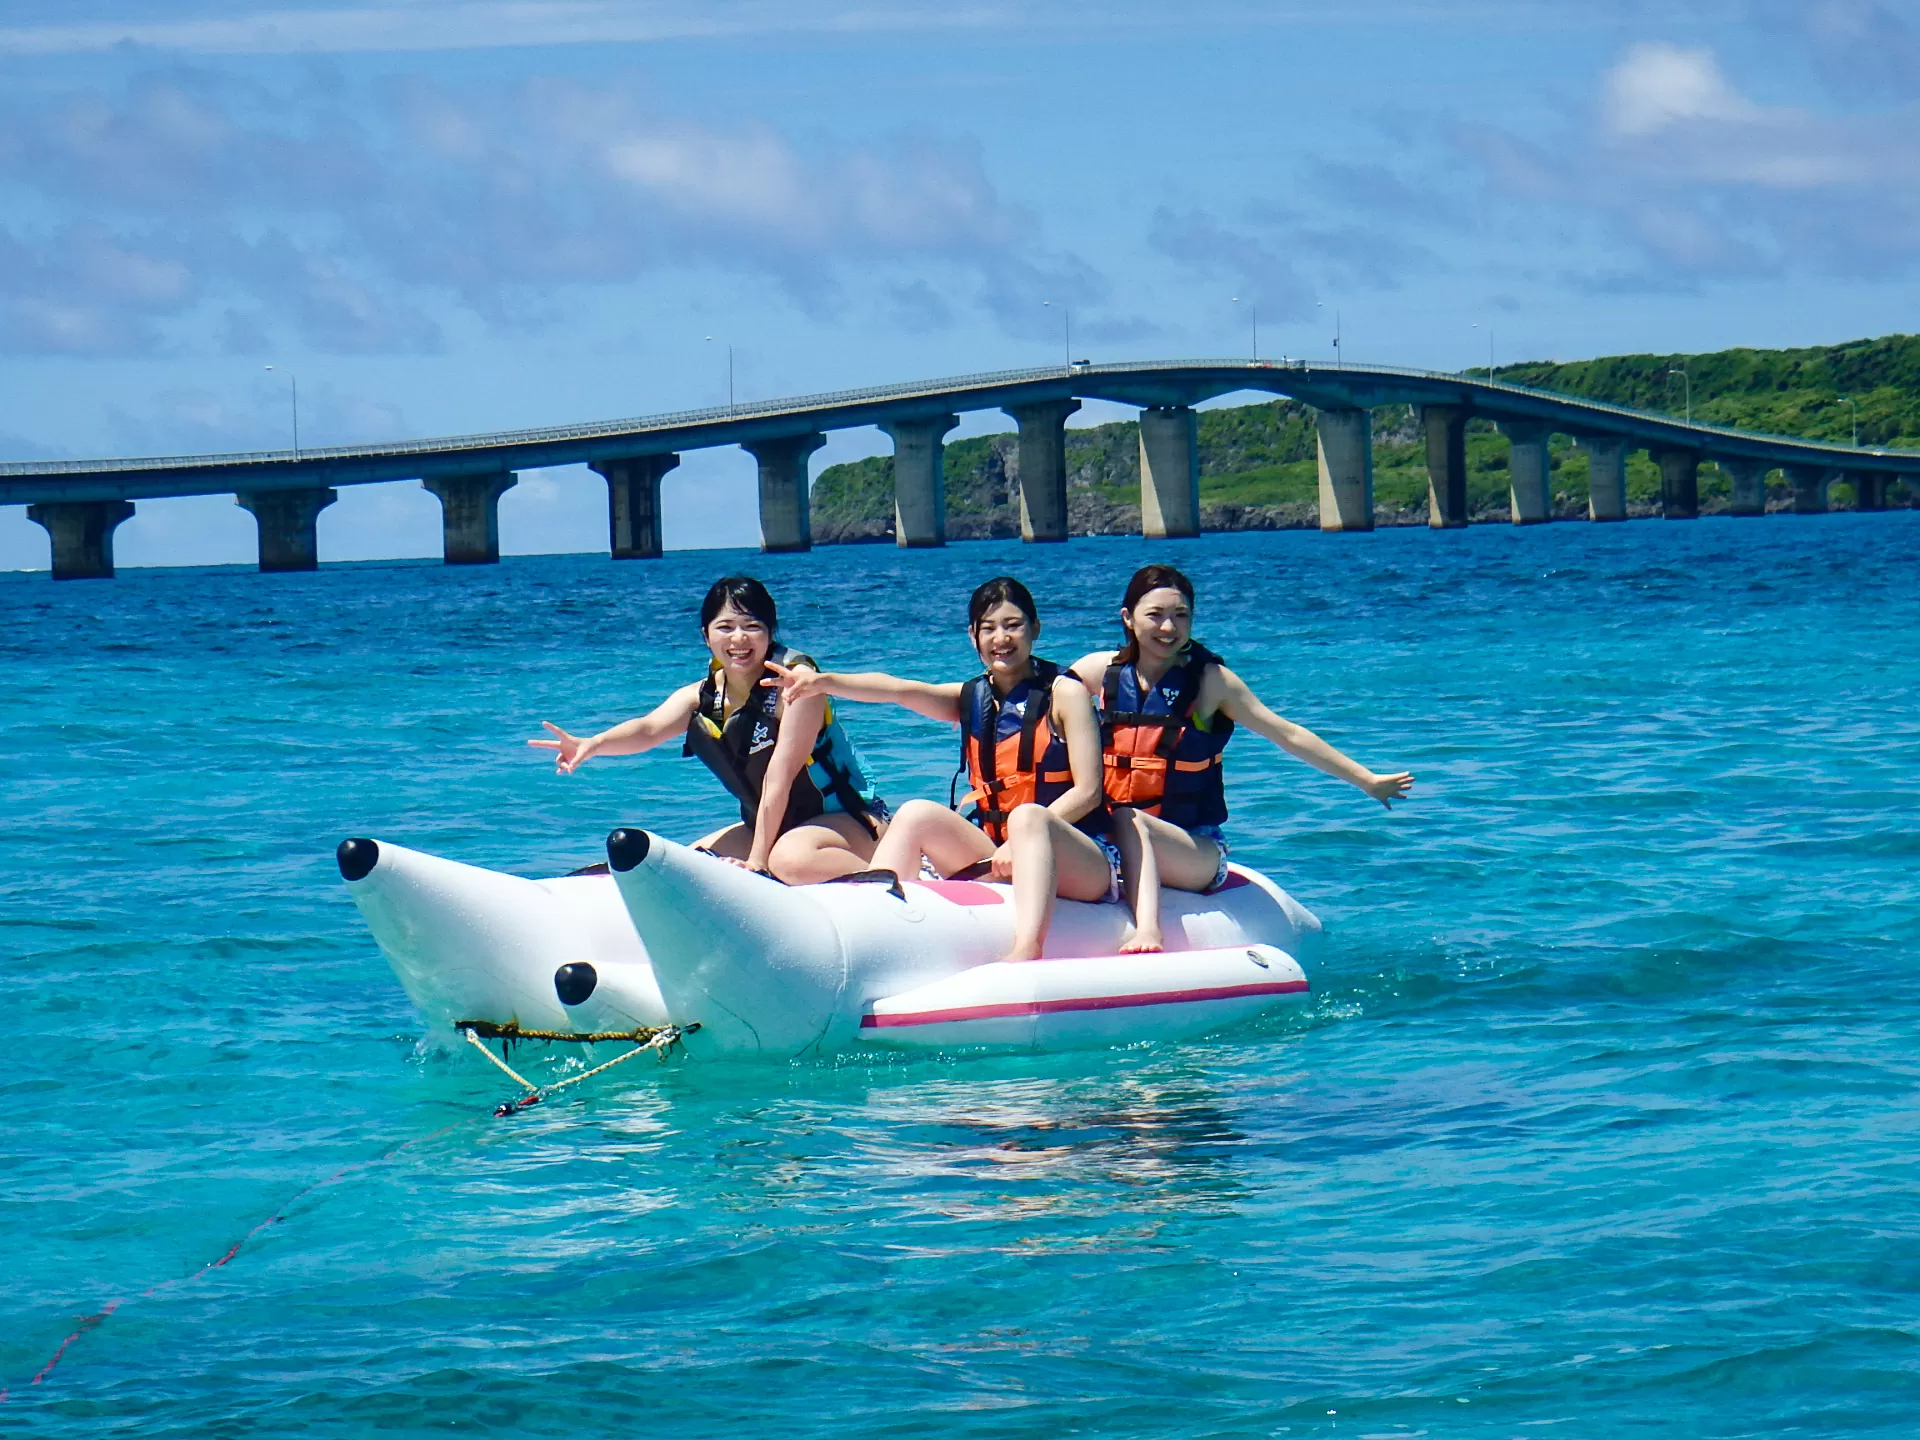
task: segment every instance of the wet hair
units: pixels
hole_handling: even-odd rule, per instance
[[[729,606],[762,623],[771,639],[777,629],[777,613],[774,600],[763,584],[755,578],[737,575],[724,577],[713,583],[703,600],[700,610],[700,625],[703,634],[717,615]]]
[[[1194,602],[1195,592],[1191,581],[1180,571],[1170,565],[1152,564],[1137,570],[1127,586],[1123,600],[1123,612],[1129,616],[1147,595],[1158,589],[1171,588],[1179,591],[1191,606]],[[1129,665],[1137,662],[1139,655],[1138,642],[1130,627],[1123,622],[1124,643],[1115,663]]]
[[[1028,588],[1020,581],[1012,577],[1002,576],[988,580],[973,591],[968,607],[968,627],[970,632],[976,631],[986,613],[1000,604],[1011,603],[1023,613],[1031,626],[1037,629],[1040,623],[1035,602]]]

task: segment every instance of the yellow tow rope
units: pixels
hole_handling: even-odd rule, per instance
[[[504,1025],[478,1021],[455,1022],[462,1036],[493,1064],[528,1092],[518,1099],[502,1103],[493,1113],[497,1116],[508,1116],[536,1104],[562,1089],[578,1084],[643,1053],[654,1052],[664,1062],[667,1052],[687,1034],[698,1029],[699,1025],[640,1027],[633,1031],[572,1033],[523,1029],[512,1023]],[[505,1040],[526,1039],[588,1043],[601,1041],[628,1040],[634,1042],[634,1048],[585,1072],[546,1086],[538,1086],[514,1070],[506,1060],[492,1053],[481,1038],[483,1030],[489,1037]]]

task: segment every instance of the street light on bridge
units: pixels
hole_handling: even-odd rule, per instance
[[[297,375],[288,371],[291,387],[292,435],[292,456],[297,460],[300,452],[298,418]],[[264,367],[264,371],[271,372],[275,371],[275,366],[269,364]]]
[[[1071,338],[1071,331],[1070,308],[1064,305],[1056,307],[1054,302],[1047,300],[1042,300],[1043,308],[1058,308],[1062,310],[1064,329],[1064,344],[1066,364],[1070,370],[1073,364]]]
[[[1233,297],[1231,302],[1237,305],[1246,304],[1251,318],[1252,348],[1251,357],[1254,363],[1258,363],[1258,341],[1257,304],[1251,301],[1243,301],[1238,297]]]
[[[1852,410],[1852,446],[1857,449],[1859,444],[1858,433],[1858,411],[1857,402],[1845,395],[1837,397],[1844,403],[1848,403]]]
[[[1691,425],[1691,410],[1690,377],[1684,366],[1675,366],[1668,369],[1669,380],[1673,375],[1677,374],[1683,379],[1685,402],[1685,419],[1687,424]]]
[[[727,406],[730,416],[735,410],[734,349],[730,342],[726,345],[727,355],[727,391],[728,397]],[[709,343],[713,342],[714,338],[709,335],[704,338]]]
[[[1335,354],[1336,365],[1344,366],[1344,359],[1342,345],[1341,312],[1336,306],[1336,321],[1335,334],[1332,341]],[[1324,302],[1316,302],[1316,308],[1325,309]]]
[[[1494,339],[1494,327],[1490,322],[1487,326],[1488,350],[1489,358],[1487,370],[1487,377],[1490,383],[1496,378]],[[1477,329],[1482,328],[1478,322],[1474,322],[1472,328]]]

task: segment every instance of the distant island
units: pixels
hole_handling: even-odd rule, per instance
[[[1738,349],[1699,355],[1635,355],[1566,363],[1531,362],[1499,367],[1499,380],[1655,411],[1683,414],[1690,394],[1693,419],[1744,429],[1845,443],[1872,445],[1920,449],[1920,338],[1898,335],[1825,347],[1785,350]],[[1200,412],[1198,428],[1203,529],[1221,531],[1317,527],[1316,436],[1311,408],[1285,399]],[[1069,518],[1074,535],[1140,533],[1137,425],[1121,422],[1067,431]],[[1016,538],[1020,532],[1017,439],[1012,432],[953,441],[945,452],[949,539]],[[811,516],[815,543],[883,542],[893,540],[893,458],[881,456],[825,468],[812,488]],[[1373,412],[1376,524],[1424,526],[1428,517],[1424,438],[1416,410],[1400,404]],[[1508,521],[1507,442],[1488,420],[1472,421],[1467,438],[1469,512],[1475,523]],[[1562,435],[1552,443],[1555,510],[1564,517],[1585,517],[1588,491],[1587,456]],[[1633,454],[1627,471],[1630,514],[1659,513],[1660,473],[1642,452]],[[1725,509],[1731,484],[1717,466],[1700,469],[1701,513]],[[1851,508],[1851,487],[1837,483],[1829,494],[1833,509]],[[1911,504],[1920,499],[1911,488],[1895,485],[1888,503]],[[1791,494],[1776,476],[1769,504],[1787,508]]]

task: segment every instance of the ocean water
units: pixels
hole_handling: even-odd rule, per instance
[[[0,1078],[0,1432],[28,1437],[502,1435],[1614,1437],[1911,1435],[1920,1429],[1920,713],[1920,514],[1324,537],[1314,533],[762,556],[689,552],[652,564],[551,556],[472,570],[394,563],[271,578],[237,570],[125,572],[111,585],[0,577],[0,994],[10,1040]],[[590,728],[641,710],[698,669],[697,597],[724,570],[760,573],[783,600],[787,638],[835,664],[962,678],[966,590],[1003,569],[1031,581],[1061,660],[1104,641],[1127,574],[1169,557],[1200,584],[1200,633],[1279,708],[1369,764],[1418,772],[1415,800],[1390,814],[1251,738],[1228,752],[1236,854],[1274,875],[1328,922],[1308,1005],[1233,1037],[1072,1056],[853,1060],[737,1069],[639,1061],[518,1118],[491,1118],[504,1085],[474,1054],[434,1051],[336,879],[333,844],[363,833],[530,875],[590,862],[618,822],[691,836],[727,809],[711,780],[675,753],[594,765],[566,780],[521,743],[543,718]],[[893,799],[946,793],[952,737],[906,714],[860,709],[849,723]]]

